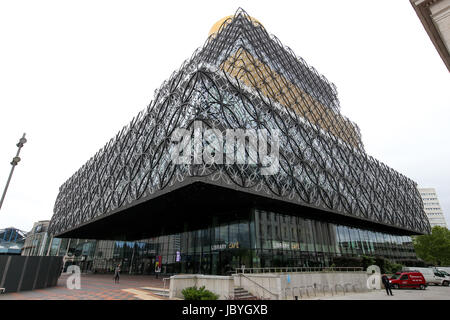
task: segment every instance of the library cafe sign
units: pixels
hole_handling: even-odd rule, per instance
[[[275,249],[294,250],[299,250],[300,248],[299,243],[294,242],[290,243],[291,242],[287,242],[281,241],[283,242],[277,241],[273,241],[272,244],[272,248]]]
[[[211,249],[212,251],[217,250],[234,249],[239,248],[239,242],[237,241],[235,242],[223,243],[219,244],[215,244],[211,246]]]

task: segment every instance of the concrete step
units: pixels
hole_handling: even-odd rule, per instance
[[[235,300],[257,300],[257,298],[255,296],[251,295],[246,295],[244,296],[235,296]]]
[[[241,288],[238,288],[234,289],[234,292],[247,292],[247,290]]]
[[[256,297],[251,294],[246,290],[242,288],[238,287],[239,288],[234,288],[234,296],[236,300],[257,300],[257,297]]]
[[[141,287],[140,289],[146,290],[151,292],[152,293],[156,295],[165,297],[169,297],[169,289],[156,288],[150,287]]]

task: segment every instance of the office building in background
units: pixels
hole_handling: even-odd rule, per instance
[[[440,205],[438,197],[435,188],[419,188],[420,193],[424,204],[424,209],[430,223],[431,227],[438,226],[448,228],[444,214],[444,213]]]

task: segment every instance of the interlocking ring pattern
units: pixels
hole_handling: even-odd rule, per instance
[[[417,233],[430,233],[430,227],[416,183],[365,153],[357,125],[341,115],[336,88],[274,37],[269,35],[260,24],[251,21],[243,10],[238,10],[232,20],[224,24],[217,33],[210,36],[203,48],[199,49],[156,91],[154,100],[82,167],[60,187],[49,229],[52,234],[60,234],[167,188],[194,177],[203,177],[212,182],[258,193],[262,195],[278,197],[303,205],[310,205],[326,210],[405,229]],[[280,171],[274,175],[261,175],[259,166],[228,164],[174,165],[169,154],[174,146],[170,139],[176,128],[192,128],[194,121],[202,121],[204,126],[218,128],[223,131],[230,128],[280,129]]]

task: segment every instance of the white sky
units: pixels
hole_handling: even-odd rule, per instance
[[[450,222],[450,154],[449,150],[450,88],[449,74],[408,0],[282,1],[211,1],[0,1],[0,192],[6,182],[19,137],[26,131],[28,141],[21,153],[22,160],[16,168],[5,202],[0,212],[0,228],[13,226],[28,232],[35,221],[51,218],[59,186],[91,157],[153,99],[154,91],[206,40],[209,29],[220,18],[234,13],[239,6],[256,18],[273,34],[337,86],[343,114],[359,124],[366,152],[417,182],[420,186],[436,188],[448,222]]]

